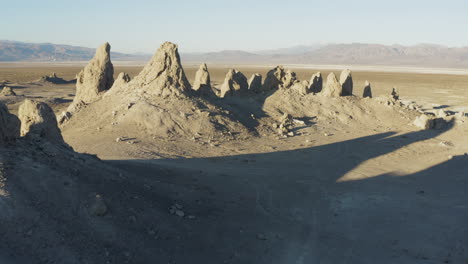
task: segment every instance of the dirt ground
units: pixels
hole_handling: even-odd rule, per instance
[[[0,197],[0,203],[16,203],[20,206],[39,208],[25,226],[9,220],[0,231],[4,238],[0,245],[0,262],[8,263],[360,263],[468,263],[468,155],[468,127],[466,123],[449,124],[445,129],[421,131],[411,125],[413,118],[404,119],[407,113],[400,109],[381,106],[373,101],[340,99],[334,102],[351,112],[340,113],[327,110],[327,115],[336,115],[336,121],[306,112],[298,118],[305,123],[295,127],[295,136],[284,138],[266,132],[237,140],[217,142],[209,139],[185,137],[146,137],[142,134],[129,134],[130,141],[116,142],[122,130],[97,130],[91,121],[79,129],[63,129],[64,139],[76,152],[97,155],[102,161],[73,153],[85,183],[74,184],[75,171],[65,176],[51,173],[52,177],[65,177],[63,182],[69,182],[38,194],[21,189],[22,196]],[[436,111],[440,109],[453,111],[468,110],[468,75],[368,72],[353,71],[355,94],[361,95],[365,80],[371,81],[374,96],[388,95],[393,87],[398,88],[402,101],[416,101],[422,110]],[[16,65],[0,64],[0,82],[7,80],[6,85],[13,87],[18,96],[0,98],[14,114],[25,97],[47,102],[58,114],[72,101],[75,90],[74,83],[62,85],[38,83],[33,81],[53,72],[67,80],[72,80],[82,65]],[[223,104],[235,114],[248,113],[272,115],[289,105],[270,106],[273,96],[260,103],[256,98],[226,100]],[[102,218],[92,218],[80,212],[80,199],[88,201],[94,192],[102,194],[110,210]],[[28,168],[23,171],[24,178],[5,179],[6,187],[36,184],[41,167]],[[221,85],[228,67],[207,65],[214,85]],[[135,77],[143,66],[117,66],[114,75],[124,71]],[[238,67],[248,77],[257,71],[265,77],[268,67]],[[50,197],[71,197],[68,210],[50,202]],[[309,79],[316,69],[293,69],[300,79]],[[184,69],[191,83],[198,66],[187,65]],[[255,126],[267,122],[260,118],[241,122]],[[312,98],[307,100],[333,109],[333,104]],[[364,116],[367,109],[378,109],[371,117]],[[363,105],[359,110],[351,107],[356,101]],[[68,220],[75,213],[75,221]],[[330,70],[322,71],[325,77]],[[174,208],[184,213],[174,213]]]

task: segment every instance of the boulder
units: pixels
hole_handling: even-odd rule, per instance
[[[97,49],[95,55],[88,64],[77,76],[76,93],[73,104],[77,104],[81,102],[88,104],[98,100],[103,93],[112,87],[114,80],[113,75],[114,73],[114,69],[110,59],[110,47],[109,43],[105,43]]]
[[[268,72],[265,79],[264,83],[261,90],[265,92],[272,91],[283,88],[288,88],[293,85],[296,79],[296,75],[295,73],[290,71],[286,71],[283,67],[284,66],[278,66]]]
[[[433,128],[434,124],[433,118],[429,117],[428,115],[422,114],[422,115],[418,117],[413,121],[413,125],[421,129],[426,130]]]
[[[322,91],[323,85],[323,81],[322,77],[321,72],[318,72],[313,75],[312,76],[309,83],[310,87],[309,88],[310,92],[314,93],[318,93]]]
[[[341,95],[342,96],[349,96],[353,94],[353,82],[351,73],[352,72],[348,69],[341,71],[340,79],[340,83],[342,88]]]
[[[292,131],[294,128],[294,120],[291,114],[284,113],[282,117],[281,117],[279,121],[280,121],[279,125],[275,125],[277,124],[273,125],[276,126],[277,132],[279,135],[284,137],[289,136],[294,136],[294,132]]]
[[[190,85],[183,69],[178,51],[178,46],[170,42],[164,42],[161,46],[139,74],[132,81],[132,89],[144,89],[145,92],[152,95],[160,96],[164,98],[171,96],[181,97],[185,97],[187,92],[191,89]]]
[[[5,86],[4,86],[0,94],[2,96],[16,96],[16,94],[11,87]]]
[[[121,72],[117,77],[114,82],[112,86],[112,88],[114,88],[122,86],[130,82],[131,78],[127,73],[123,72]]]
[[[328,75],[326,84],[324,88],[321,93],[321,95],[329,97],[338,97],[341,95],[342,87],[338,81],[335,74],[333,72]]]
[[[14,140],[19,137],[20,133],[20,122],[18,118],[14,115],[10,113],[6,105],[5,104],[0,102],[0,143],[5,143],[10,142]]]
[[[210,76],[206,63],[202,63],[196,73],[194,83],[192,87],[192,89],[203,95],[212,95],[213,93],[213,89],[212,91]]]
[[[305,95],[311,92],[309,88],[310,86],[309,82],[305,80],[303,81],[302,82],[297,80],[292,86],[291,89],[292,89],[297,92],[301,95]]]
[[[260,74],[256,73],[252,75],[248,82],[248,90],[251,92],[257,93],[261,91],[262,85],[262,77]]]
[[[363,92],[363,98],[372,98],[371,84],[366,80],[365,85]]]
[[[225,79],[221,87],[220,92],[220,97],[223,98],[227,96],[234,96],[241,95],[245,94],[248,90],[248,84],[247,79],[244,74],[236,70],[232,69],[230,69],[226,75]]]
[[[64,142],[60,131],[58,127],[56,117],[52,109],[46,104],[42,102],[38,102],[28,99],[27,98],[19,108],[18,113],[19,118],[21,122],[20,135],[37,139],[46,139],[50,141],[57,142]]]

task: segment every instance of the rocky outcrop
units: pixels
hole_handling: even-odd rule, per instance
[[[433,119],[428,116],[424,114],[421,115],[414,120],[413,125],[423,130],[427,130],[432,128],[434,123]]]
[[[261,90],[265,92],[272,91],[283,88],[287,88],[291,87],[294,83],[296,79],[296,75],[295,73],[288,70],[287,71],[282,67],[284,66],[278,66],[268,72],[265,79],[264,83]]]
[[[47,76],[43,76],[36,82],[44,83],[61,84],[66,84],[71,82],[67,81],[62,78],[58,77],[56,73],[54,71],[51,75]]]
[[[296,91],[297,92],[301,95],[305,95],[309,93],[310,93],[310,86],[309,82],[305,80],[301,82],[301,81],[296,80],[296,82],[292,85],[291,89]]]
[[[335,74],[333,72],[328,75],[326,84],[324,88],[320,94],[324,96],[331,97],[337,97],[341,96],[342,87],[340,83],[338,81]]]
[[[73,104],[77,104],[81,102],[88,104],[98,100],[103,93],[112,87],[114,80],[113,76],[114,72],[113,64],[111,63],[110,54],[110,47],[109,43],[105,43],[97,49],[94,57],[82,71],[77,75],[76,92]]]
[[[194,83],[192,87],[192,89],[203,95],[213,95],[213,89],[212,91],[210,76],[206,63],[202,63],[196,73]]]
[[[366,80],[365,85],[363,92],[363,98],[372,98],[371,84]]]
[[[20,133],[21,136],[30,137],[36,139],[46,139],[53,142],[64,142],[60,131],[58,127],[56,117],[52,109],[46,104],[42,102],[37,102],[32,100],[26,99],[23,103],[19,108],[18,115],[21,122],[21,126]]]
[[[127,73],[123,72],[119,73],[119,74],[115,80],[111,89],[114,88],[122,86],[130,82],[131,78]]]
[[[282,87],[280,88],[288,88],[292,86],[295,83],[296,79],[296,73],[289,70],[288,69],[285,73],[283,80]]]
[[[0,103],[0,144],[2,144],[10,142],[14,140],[19,137],[20,133],[20,122],[16,116],[10,113],[6,105],[2,103]]]
[[[180,58],[177,45],[170,42],[164,42],[156,53],[139,74],[132,82],[132,88],[136,89],[143,88],[146,93],[153,95],[160,96],[164,98],[170,96],[185,96],[186,94],[191,88],[181,64]]]
[[[345,69],[347,70],[343,70],[340,76],[340,83],[342,88],[341,95],[342,96],[349,96],[353,94],[353,82],[351,72],[349,69]]]
[[[5,86],[4,86],[0,94],[2,96],[16,96],[16,94],[11,87]]]
[[[319,93],[322,91],[323,85],[323,81],[322,77],[321,72],[317,72],[316,74],[312,75],[312,76],[309,83],[310,87],[309,88],[310,92],[315,93]]]
[[[392,88],[391,97],[393,100],[399,100],[399,94],[396,88]]]
[[[226,75],[225,79],[220,89],[220,97],[223,98],[227,96],[231,96],[244,95],[248,90],[248,84],[247,79],[245,75],[238,71],[233,69],[230,69]]]
[[[261,91],[262,83],[262,77],[260,74],[256,73],[252,75],[248,82],[248,89],[250,92],[257,93]]]

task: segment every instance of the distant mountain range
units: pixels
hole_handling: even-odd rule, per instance
[[[238,50],[228,50],[216,52],[198,53],[185,53],[181,55],[183,62],[232,63],[258,63],[281,64],[317,64],[362,65],[412,66],[421,67],[441,67],[468,68],[468,47],[462,47],[456,48],[430,44],[423,44],[411,46],[353,43],[351,44],[333,44],[302,46],[272,50],[249,52]],[[82,61],[91,59],[96,49],[64,45],[60,45],[47,43],[41,44],[10,41],[0,41],[0,61]],[[147,61],[152,54],[128,54],[113,52],[111,56],[114,61]]]
[[[47,43],[29,43],[5,40],[0,40],[0,61],[82,61],[89,60],[95,55],[95,48],[90,48],[66,45]],[[131,54],[127,54],[115,52],[111,52],[112,59],[119,60],[138,60],[149,57],[147,55]]]

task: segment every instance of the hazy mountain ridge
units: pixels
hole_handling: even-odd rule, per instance
[[[94,56],[95,50],[94,48],[89,48],[76,46],[47,43],[29,43],[5,40],[0,40],[0,61],[78,61],[89,60]],[[125,53],[112,52],[113,58],[119,60],[127,60],[138,59],[144,55],[123,54]]]
[[[431,44],[421,44],[412,46],[353,43],[351,44],[324,44],[304,45],[287,48],[250,52],[239,50],[225,50],[217,52],[195,53],[182,53],[182,61],[187,62],[248,63],[295,64],[322,64],[375,65],[431,67],[443,67],[464,68],[468,67],[468,47],[449,47]],[[96,49],[66,45],[59,45],[48,43],[28,43],[12,41],[0,41],[0,61],[79,61],[90,60],[93,56]],[[112,59],[118,61],[147,61],[151,56],[145,53],[131,54],[112,52]]]
[[[298,63],[337,64],[355,64],[370,65],[368,64],[389,65],[421,66],[442,67],[468,67],[468,47],[454,48],[439,45],[423,44],[412,46],[393,45],[367,44],[355,43],[353,44],[331,44],[308,53],[302,54],[291,59]]]
[[[193,54],[183,57],[185,61],[202,62],[249,62],[305,64],[329,64],[372,65],[405,66],[432,67],[468,67],[468,47],[454,48],[439,45],[427,44],[423,44],[412,46],[353,43],[354,44],[329,44],[318,47],[310,46],[310,51],[302,52],[295,52],[292,48],[288,49],[280,49],[267,52],[247,53],[237,51],[237,56],[233,56],[235,51],[222,51],[215,53]],[[297,46],[300,51],[308,48],[302,46]],[[284,53],[277,52],[283,50]]]

